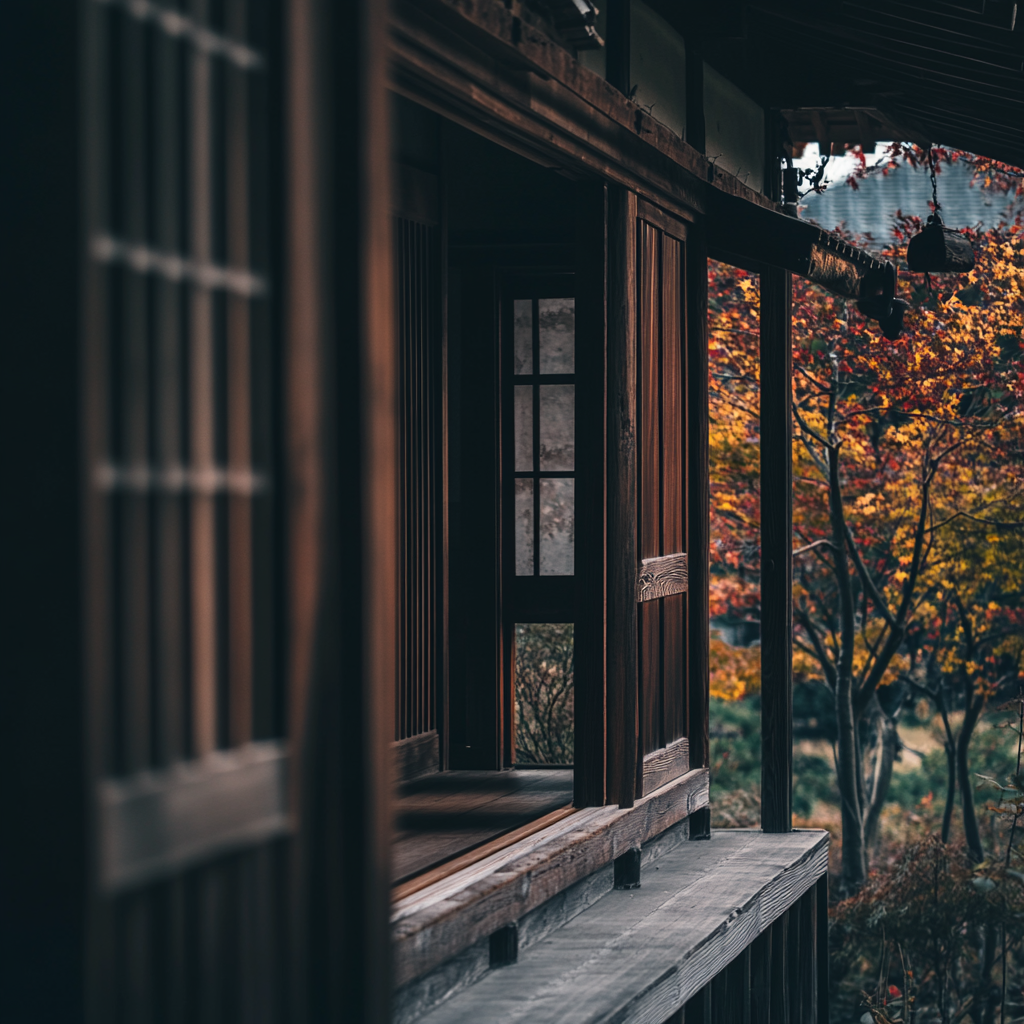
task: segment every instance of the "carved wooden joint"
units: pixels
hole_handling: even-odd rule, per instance
[[[687,554],[684,552],[645,559],[641,562],[637,580],[637,602],[644,602],[658,599],[686,592],[688,587],[688,573]]]

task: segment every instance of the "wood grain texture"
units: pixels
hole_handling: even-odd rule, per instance
[[[637,601],[642,602],[655,600],[672,595],[686,593],[688,586],[688,569],[687,554],[682,552],[673,554],[643,559],[640,564],[640,568],[637,578]]]
[[[541,1024],[587,1024],[599,1020],[614,1020],[619,1024],[664,1022],[738,957],[782,914],[812,888],[827,869],[828,836],[819,830],[773,836],[747,830],[720,830],[706,843],[683,843],[657,862],[657,872],[646,872],[641,890],[612,892],[534,948],[521,955],[518,964],[491,974],[423,1019],[430,1024],[468,1024],[484,1019]]]
[[[624,807],[632,805],[636,783],[637,746],[639,733],[637,683],[637,605],[635,598],[637,557],[636,516],[637,485],[635,236],[636,196],[619,186],[608,187],[608,390],[607,653],[607,702],[608,741],[607,800]]]
[[[689,740],[684,737],[664,747],[644,756],[642,770],[642,796],[648,795],[672,780],[690,771],[689,758]]]
[[[662,413],[662,555],[686,551],[687,514],[686,503],[687,475],[685,360],[686,334],[685,303],[685,245],[668,230],[664,230],[662,242],[662,290],[661,303],[662,337],[661,401]],[[662,602],[662,702],[661,740],[664,745],[686,734],[685,708],[688,675],[686,661],[686,599],[681,592],[668,595]]]
[[[710,647],[709,622],[710,501],[709,492],[708,403],[707,270],[706,240],[703,230],[695,230],[689,235],[687,251],[687,332],[686,365],[687,384],[688,534],[687,650],[688,656],[687,728],[692,766],[707,765],[709,752],[709,669]]]
[[[761,328],[760,351],[761,379],[760,423],[761,552],[762,827],[769,832],[787,832],[792,826],[792,532],[791,316],[790,309],[791,282],[789,272],[768,267],[761,275]]]
[[[523,915],[610,862],[626,850],[643,845],[708,802],[708,771],[695,770],[627,808],[609,807],[584,809],[515,846],[395,905],[392,916],[396,979],[399,986],[421,976],[474,942]]]

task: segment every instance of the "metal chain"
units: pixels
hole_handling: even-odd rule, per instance
[[[929,169],[933,200],[934,213],[937,214],[941,207],[938,200],[937,191],[937,180],[934,159],[931,145],[929,144],[927,151],[927,157]]]

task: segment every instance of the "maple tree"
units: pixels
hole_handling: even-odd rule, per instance
[[[843,888],[856,891],[867,876],[867,854],[886,795],[899,742],[895,724],[903,685],[927,686],[927,665],[945,681],[958,677],[969,711],[960,737],[969,743],[971,710],[1020,664],[1021,558],[1021,525],[1024,521],[1024,436],[1020,400],[1024,392],[1024,246],[1019,225],[970,232],[977,265],[968,276],[901,276],[899,295],[910,303],[902,336],[891,342],[849,302],[795,277],[793,285],[794,672],[798,678],[823,680],[835,696],[838,737],[835,769],[843,807]],[[758,284],[756,274],[714,263],[709,272],[713,553],[712,614],[758,618]],[[737,680],[750,676],[756,653],[725,652],[721,643],[714,647],[713,693],[738,696]],[[900,215],[888,256],[897,261],[921,220]]]

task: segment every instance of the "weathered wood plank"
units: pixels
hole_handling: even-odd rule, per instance
[[[642,796],[648,795],[672,780],[685,774],[690,770],[689,761],[689,740],[684,737],[669,744],[665,747],[646,755],[643,760],[642,779]]]
[[[688,585],[688,571],[687,554],[684,552],[643,559],[640,564],[640,568],[637,578],[637,603],[650,601],[677,594],[686,593]]]
[[[787,910],[815,885],[827,869],[827,833],[812,831],[773,836],[745,830],[719,830],[706,843],[683,843],[657,862],[657,871],[645,873],[642,889],[611,893],[520,958],[517,965],[492,974],[423,1019],[430,1024],[463,1024],[484,1019],[535,1024],[587,1024],[612,1018],[619,1024],[661,1024],[738,957]]]
[[[505,851],[394,906],[392,915],[396,981],[400,986],[420,976],[474,942],[520,917],[576,882],[603,867],[626,850],[643,845],[708,802],[708,771],[694,770],[628,808],[607,807],[582,810],[513,849]]]

